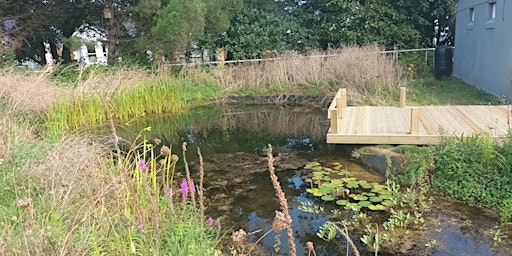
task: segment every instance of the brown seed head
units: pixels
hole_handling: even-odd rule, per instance
[[[162,146],[160,150],[160,154],[163,156],[167,156],[170,152],[170,151],[169,147],[165,146]]]
[[[174,164],[175,163],[179,160],[179,157],[176,155],[175,154],[171,155],[171,160]]]
[[[156,139],[155,137],[154,142],[156,145],[160,145],[161,144],[161,140],[157,138]]]
[[[239,230],[234,232],[233,233],[231,237],[234,243],[239,246],[243,245],[247,236],[247,233],[242,229]]]
[[[276,214],[273,221],[272,225],[272,229],[275,231],[279,231],[288,227],[289,224],[287,219],[284,213],[280,211],[275,211]]]
[[[313,242],[309,241],[307,243],[306,241],[306,246],[308,250],[308,251],[312,251],[314,250],[314,246]]]

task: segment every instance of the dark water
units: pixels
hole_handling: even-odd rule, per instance
[[[143,128],[151,126],[151,132],[146,135],[148,139],[158,137],[165,144],[173,144],[172,152],[181,156],[181,144],[187,142],[187,157],[193,173],[197,168],[197,147],[201,149],[205,164],[205,193],[207,197],[208,210],[207,215],[220,219],[228,241],[233,230],[243,229],[247,232],[256,232],[249,237],[254,242],[271,228],[275,212],[280,207],[269,177],[266,156],[261,152],[271,144],[274,150],[276,172],[287,197],[298,255],[308,255],[305,246],[306,242],[313,241],[317,255],[346,255],[346,240],[340,239],[336,242],[325,242],[316,236],[320,226],[329,219],[329,214],[312,214],[299,210],[300,203],[309,202],[328,206],[304,191],[309,185],[304,183],[302,168],[307,161],[318,161],[323,163],[340,162],[358,178],[370,181],[384,182],[383,178],[362,168],[352,160],[350,154],[357,146],[328,145],[324,142],[328,126],[325,110],[308,108],[284,108],[273,106],[218,106],[198,108],[181,115],[155,117],[118,125],[118,134],[128,140],[134,139]],[[491,212],[465,206],[437,197],[432,210],[427,230],[402,234],[400,247],[379,252],[380,255],[509,255],[505,247],[494,251],[492,236],[490,232],[497,220],[496,216]],[[275,236],[274,232],[266,236],[250,254],[254,255],[278,255],[274,250]],[[280,233],[279,255],[286,255],[289,251],[286,230]],[[365,246],[355,235],[353,238],[362,255],[374,255],[364,250]],[[431,248],[424,245],[435,240],[436,245]]]

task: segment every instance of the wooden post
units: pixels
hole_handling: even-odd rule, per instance
[[[330,116],[330,121],[331,127],[330,134],[337,134],[337,128],[338,118],[336,118],[338,115],[338,110],[336,109],[331,109],[329,110]]]
[[[338,110],[337,113],[337,117],[338,119],[342,119],[343,117],[343,109],[344,109],[342,101],[343,101],[343,98],[339,97],[338,97],[334,100],[336,100],[336,109]]]
[[[411,116],[410,133],[412,135],[416,135],[418,134],[419,122],[419,109],[418,107],[415,107],[411,108]]]
[[[406,87],[402,86],[400,88],[400,107],[405,107],[406,105]]]
[[[342,106],[343,109],[346,108],[347,104],[347,93],[346,88],[342,88],[341,90]]]

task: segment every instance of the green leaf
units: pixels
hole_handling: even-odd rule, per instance
[[[346,200],[337,200],[336,203],[338,205],[343,206],[348,204],[349,202]]]
[[[325,195],[321,197],[322,200],[327,201],[332,201],[336,199],[331,195]]]
[[[380,197],[370,197],[370,201],[373,202],[381,202],[384,200]]]

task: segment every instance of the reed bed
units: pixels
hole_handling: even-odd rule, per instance
[[[265,60],[260,63],[256,62],[249,62],[220,69],[211,69],[211,74],[221,87],[229,91],[234,91],[244,87],[259,87],[297,85],[317,87],[321,93],[333,94],[340,88],[347,88],[353,103],[378,104],[392,102],[398,93],[398,85],[404,85],[405,79],[400,67],[393,59],[381,53],[377,46],[368,46],[366,47],[347,47],[329,52],[329,56],[320,52],[312,52],[312,56],[298,57],[287,55],[277,59]]]

